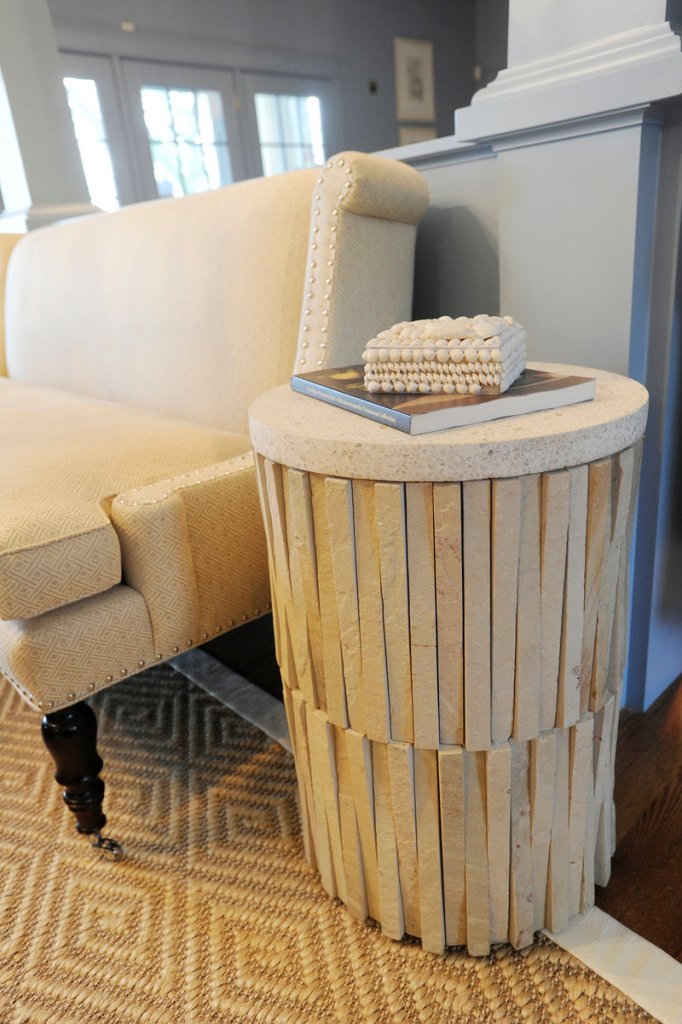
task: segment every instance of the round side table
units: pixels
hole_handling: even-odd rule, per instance
[[[359,920],[372,916],[390,937],[419,936],[425,949],[440,954],[446,945],[466,945],[472,955],[488,954],[491,943],[529,944],[538,928],[560,929],[594,903],[594,883],[606,884],[615,843],[613,794],[615,746],[626,643],[628,554],[648,396],[642,385],[614,373],[537,363],[538,368],[597,377],[596,397],[590,403],[413,437],[281,387],[262,396],[250,408],[250,424],[268,539],[277,652],[295,758],[305,852],[329,895],[339,897]]]

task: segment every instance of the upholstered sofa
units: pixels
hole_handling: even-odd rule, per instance
[[[87,696],[268,611],[270,599],[266,555],[246,423],[247,406],[256,395],[288,379],[291,372],[358,360],[364,342],[378,329],[410,315],[416,225],[427,206],[426,187],[417,172],[401,164],[355,153],[343,153],[321,168],[245,182],[202,195],[146,203],[55,225],[0,244],[0,283],[6,266],[4,348],[0,360],[0,673],[42,717],[43,734],[79,830],[101,839],[103,785],[95,746],[96,726]]]

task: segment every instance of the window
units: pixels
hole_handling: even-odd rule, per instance
[[[209,190],[232,182],[233,178],[222,101],[218,91],[184,88],[166,88],[162,86],[143,86],[140,91],[145,123],[152,157],[154,176],[159,196],[177,196]]]
[[[289,170],[324,164],[325,156],[320,101],[318,96],[301,96],[259,92],[254,95],[263,174],[268,175],[279,173]]]
[[[108,142],[103,119],[97,86],[93,79],[64,77],[64,84],[88,189],[92,203],[104,210],[113,210],[119,206],[119,200]]]
[[[332,78],[303,74],[280,74],[234,67],[173,63],[125,55],[111,56],[64,51],[61,57],[62,72],[88,188],[94,204],[108,210],[129,203],[206,191],[248,178],[323,164],[328,155],[343,148],[340,128],[338,86]]]

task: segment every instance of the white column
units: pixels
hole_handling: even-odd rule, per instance
[[[63,218],[92,211],[61,76],[56,39],[46,0],[2,0],[0,7],[0,189],[5,210],[0,217],[0,231],[22,231]]]
[[[651,395],[635,541],[627,693],[629,706],[641,708],[651,703],[678,674],[682,634],[679,576],[674,567],[682,549],[673,525],[677,517],[675,469],[681,462],[677,353],[680,347],[679,304],[682,137],[682,57],[680,41],[665,18],[682,10],[678,0],[510,0],[508,67],[474,97],[470,107],[455,112],[457,144],[488,143],[496,155],[498,216],[500,307],[528,327],[531,357],[605,368],[631,374],[647,385]]]
[[[455,112],[457,141],[480,139],[655,101],[682,93],[682,58],[679,39],[666,21],[666,0],[509,0],[508,67],[474,96],[470,107]]]

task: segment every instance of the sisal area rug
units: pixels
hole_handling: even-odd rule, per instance
[[[304,859],[299,839],[293,761],[284,750],[168,668],[157,668],[108,690],[93,700],[99,719],[110,832],[125,843],[128,859],[118,864],[101,859],[75,831],[52,778],[52,764],[39,738],[38,718],[7,685],[0,693],[0,1024],[417,1024],[627,1024],[654,1019],[546,938],[522,954],[503,948],[481,960],[453,951],[441,959],[422,952],[418,942],[395,943],[351,918],[340,903],[328,900]]]

